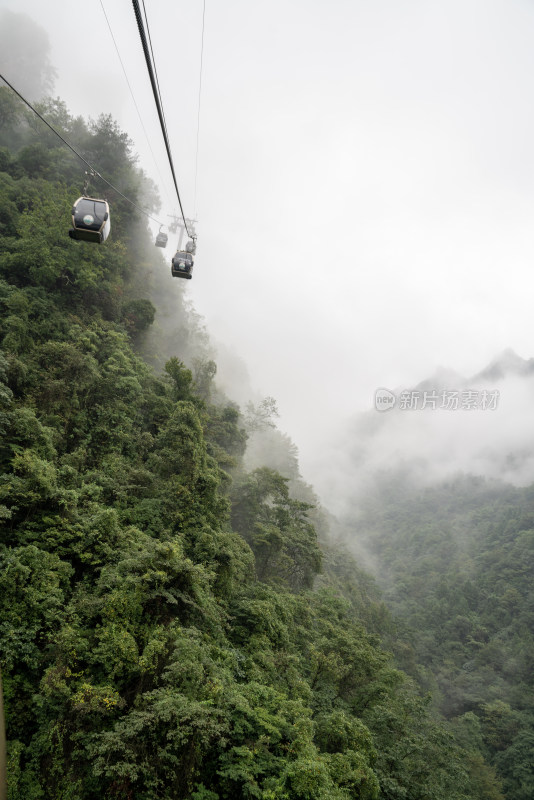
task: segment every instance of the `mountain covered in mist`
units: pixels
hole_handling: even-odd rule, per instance
[[[373,575],[397,623],[396,640],[389,643],[401,666],[431,693],[434,710],[449,721],[457,741],[493,766],[502,783],[503,797],[526,800],[534,795],[534,683],[532,669],[534,654],[534,494],[531,475],[534,456],[532,413],[534,406],[534,359],[525,360],[507,349],[469,380],[444,368],[412,388],[395,390],[395,407],[362,415],[350,430],[349,445],[338,454],[346,471],[336,496],[340,513],[337,529],[339,536]],[[493,409],[461,408],[462,398],[485,392],[497,391],[497,403]],[[458,407],[439,409],[441,395],[448,402],[454,393]]]
[[[501,353],[498,357],[491,361],[481,372],[474,376],[471,380],[472,384],[477,384],[483,381],[493,381],[497,382],[515,376],[525,376],[530,377],[534,372],[534,358],[524,359],[519,356],[511,349],[507,349]]]
[[[289,439],[272,427],[275,406],[268,400],[242,410],[216,387],[216,366],[208,336],[143,223],[119,196],[109,193],[114,232],[104,247],[74,242],[67,235],[72,199],[79,195],[80,167],[4,88],[0,90],[0,263],[0,664],[5,695],[9,800],[132,798],[138,800],[243,798],[321,800],[484,797],[485,785],[500,799],[494,768],[482,760],[474,769],[470,751],[454,741],[444,721],[435,718],[415,681],[400,669],[380,641],[386,635],[395,640],[394,625],[373,582],[343,547],[329,544],[329,519],[299,475],[297,452]],[[46,100],[39,108],[92,160],[105,167],[106,176],[144,206],[158,203],[149,181],[135,166],[131,143],[109,116],[88,124],[70,116],[62,102]],[[268,461],[261,464],[261,437],[270,438]]]
[[[523,359],[511,350],[506,350],[469,379],[450,369],[440,368],[431,376],[412,386],[389,387],[378,391],[374,408],[355,417],[346,429],[332,440],[327,452],[328,468],[324,477],[324,490],[332,507],[340,513],[365,494],[383,472],[401,471],[429,484],[462,473],[475,474],[525,487],[534,481],[534,426],[531,421],[534,404],[534,358]],[[386,402],[381,404],[380,393],[386,396]]]
[[[68,239],[69,210],[80,189],[80,165],[4,88],[0,88],[0,657],[6,709],[9,800],[235,800],[525,800],[533,796],[532,590],[533,491],[482,478],[461,477],[431,486],[419,480],[418,457],[433,465],[428,449],[443,443],[424,421],[441,419],[439,410],[374,412],[353,426],[346,446],[332,446],[332,504],[345,497],[345,513],[335,519],[301,478],[296,445],[277,428],[274,399],[237,404],[232,398],[246,396],[239,362],[228,370],[224,390],[217,380],[216,351],[202,321],[186,299],[186,287],[171,279],[168,261],[155,247],[145,221],[111,190],[112,236],[101,248]],[[91,122],[72,117],[61,100],[44,99],[39,108],[115,185],[153,212],[159,203],[151,181],[137,168],[130,139],[108,115]],[[519,454],[512,435],[530,391],[530,373],[509,352],[470,383],[442,373],[443,389],[500,388],[498,410],[449,413],[452,420],[494,419],[506,408],[513,425],[487,446]],[[419,451],[407,445],[417,436],[427,444]],[[363,502],[359,488],[371,473]]]
[[[528,800],[534,793],[534,684],[532,666],[534,655],[534,490],[473,476],[459,476],[428,487],[412,476],[398,472],[382,476],[371,493],[344,520],[348,542],[375,574],[387,604],[403,629],[404,647],[392,644],[401,665],[432,693],[434,708],[450,721],[458,741],[480,753],[494,766],[503,783],[504,796],[518,800]]]

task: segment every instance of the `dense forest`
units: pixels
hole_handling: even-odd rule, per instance
[[[531,580],[534,501],[532,492],[466,478],[424,491],[390,475],[342,525],[329,515],[300,476],[296,446],[275,427],[276,406],[272,398],[241,408],[218,388],[216,357],[207,333],[154,241],[145,219],[119,195],[94,181],[94,192],[105,193],[112,210],[112,233],[103,247],[69,239],[70,210],[83,185],[83,164],[5,87],[0,87],[0,655],[6,715],[9,800],[237,800],[526,800],[534,795],[534,738],[531,663],[534,654]],[[71,115],[61,99],[41,100],[37,108],[111,182],[142,207],[157,213],[159,201],[153,184],[136,163],[132,142],[109,115],[90,121]],[[376,581],[350,553],[356,540],[374,560]]]
[[[469,771],[469,757],[431,713],[428,700],[380,646],[380,635],[392,625],[372,582],[346,554],[325,544],[325,517],[289,488],[300,484],[292,445],[279,435],[279,447],[294,475],[283,475],[267,465],[245,470],[246,441],[272,425],[267,404],[243,412],[215,390],[215,366],[198,331],[198,320],[183,300],[181,287],[173,288],[175,324],[182,335],[162,336],[162,353],[174,342],[176,352],[159,372],[140,357],[158,310],[152,301],[171,276],[144,223],[121,199],[109,196],[113,211],[113,235],[103,247],[74,242],[67,237],[71,201],[79,195],[80,167],[4,87],[0,92],[2,126],[0,160],[0,336],[0,466],[0,647],[7,720],[9,798],[204,798],[483,798],[486,785],[496,785],[490,766]],[[146,205],[158,203],[150,183],[136,166],[128,138],[108,116],[91,123],[73,118],[58,100],[41,103],[40,110],[124,191]],[[310,498],[310,489],[301,483],[301,495]]]
[[[377,576],[388,604],[404,632],[406,646],[401,664],[432,693],[435,709],[451,722],[458,741],[484,755],[502,779],[504,797],[525,800],[534,797],[534,693],[532,665],[534,660],[534,490],[463,475],[432,487],[420,487],[404,474],[384,474],[352,519],[359,531],[359,542],[380,567]]]

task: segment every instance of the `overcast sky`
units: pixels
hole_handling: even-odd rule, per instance
[[[322,446],[354,412],[371,408],[375,388],[413,385],[444,365],[468,376],[478,371],[500,351],[510,346],[526,359],[533,355],[534,223],[534,2],[527,0],[259,0],[206,0],[205,39],[198,182],[198,249],[194,279],[186,288],[211,333],[245,360],[256,392],[276,397],[281,414],[280,425],[299,446],[304,476],[314,481]],[[134,107],[98,0],[78,6],[60,0],[0,0],[0,7],[28,14],[49,32],[52,61],[58,72],[56,91],[75,113],[90,116],[111,112],[135,142],[142,164],[156,182],[160,180]],[[203,0],[145,0],[177,173],[186,214],[194,215],[195,146]],[[167,189],[162,189],[163,215],[174,209],[170,181],[131,3],[126,0],[103,0]]]

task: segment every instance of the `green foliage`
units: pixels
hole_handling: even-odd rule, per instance
[[[454,747],[377,640],[389,624],[372,583],[344,553],[320,552],[310,490],[299,481],[296,451],[288,440],[278,438],[279,460],[292,468],[288,478],[263,466],[247,474],[243,466],[248,428],[269,428],[277,409],[269,397],[248,421],[214,387],[216,368],[197,317],[175,294],[181,330],[159,378],[134,352],[154,319],[154,306],[144,293],[156,256],[148,234],[118,199],[112,197],[113,237],[101,248],[67,238],[71,201],[79,194],[79,167],[1,88],[1,120],[0,187],[0,621],[0,657],[6,698],[10,800],[158,800],[246,798],[265,800],[380,800],[384,798],[458,800],[469,784],[476,800],[492,783],[483,771],[468,784],[461,766],[471,755]],[[61,100],[44,100],[42,110],[129,196],[150,195],[151,185],[136,167],[129,139],[106,115],[90,125],[71,117]],[[489,704],[481,736],[487,745],[498,739],[511,759],[518,742],[505,711]],[[511,760],[502,766],[511,785],[527,785]]]
[[[534,564],[534,496],[531,488],[519,489],[474,478],[464,477],[424,491],[393,475],[369,501],[358,527],[370,534],[368,542],[382,565],[381,578],[389,603],[408,628],[404,635],[411,640],[414,660],[424,665],[413,672],[423,685],[437,689],[438,710],[453,723],[452,729],[470,755],[470,779],[490,797],[525,798],[532,789],[532,754],[529,748],[534,732],[534,696],[531,665],[534,652],[534,615],[531,580]]]
[[[247,404],[246,409],[245,420],[247,431],[252,432],[257,431],[261,431],[267,428],[274,428],[275,424],[272,419],[279,416],[275,399],[271,397],[266,397],[260,403],[256,405],[251,402]]]
[[[232,525],[250,545],[255,555],[258,578],[263,581],[283,581],[296,591],[311,586],[314,577],[321,569],[321,553],[317,543],[316,532],[307,519],[309,505],[290,498],[286,479],[268,468],[260,468],[251,473],[241,485],[237,486],[233,496],[232,515]]]
[[[153,323],[155,315],[155,308],[149,300],[145,299],[133,300],[123,305],[122,312],[122,319],[128,331],[133,334],[146,329]]]
[[[209,400],[212,388],[212,382],[215,376],[217,369],[216,363],[211,359],[205,359],[195,358],[193,363],[194,367],[194,376],[196,392],[205,400]]]

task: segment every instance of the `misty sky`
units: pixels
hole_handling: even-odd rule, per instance
[[[277,397],[282,427],[299,446],[304,477],[317,479],[323,446],[352,414],[371,407],[375,388],[414,384],[444,365],[468,376],[477,372],[500,351],[510,346],[526,359],[533,355],[534,223],[534,2],[528,0],[268,0],[207,0],[198,185],[198,248],[194,280],[186,288],[211,333],[245,360],[255,392]],[[131,99],[99,2],[77,6],[56,0],[0,0],[0,7],[28,14],[49,32],[52,61],[58,72],[56,91],[75,113],[90,116],[111,112],[134,141],[144,167],[157,183],[159,178]],[[180,188],[187,215],[194,215],[194,172],[202,0],[145,0]],[[166,186],[162,216],[174,210],[175,204],[131,3],[126,0],[103,0]]]

